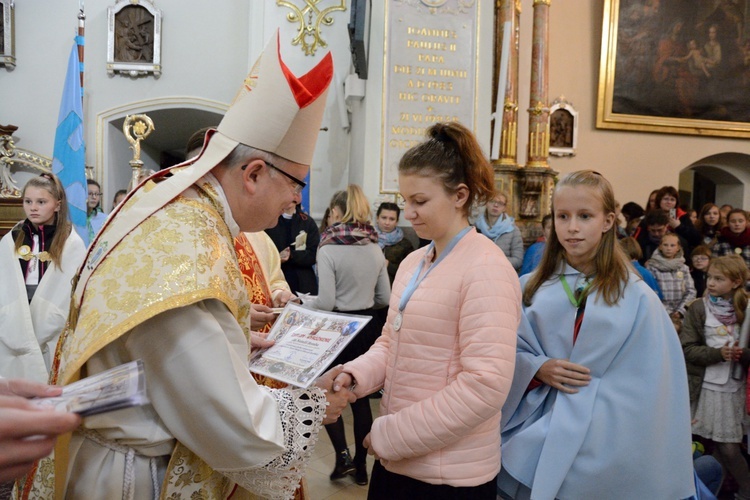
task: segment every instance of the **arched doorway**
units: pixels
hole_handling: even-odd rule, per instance
[[[728,152],[708,156],[695,162],[684,169],[680,175],[680,183],[681,200],[688,203],[690,207],[699,210],[705,203],[712,202],[721,205],[726,204],[747,209],[750,204],[750,155],[736,152]]]
[[[141,145],[141,157],[145,169],[158,170],[163,167],[170,166],[184,159],[186,141],[195,131],[203,127],[218,125],[227,108],[226,104],[201,98],[189,97],[172,97],[133,102],[103,112],[97,115],[97,147],[94,177],[101,182],[104,194],[103,203],[105,210],[110,209],[113,194],[119,189],[126,188],[132,176],[129,162],[134,156],[123,133],[122,128],[126,115],[147,114],[154,123],[154,130]]]

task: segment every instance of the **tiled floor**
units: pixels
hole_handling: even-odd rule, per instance
[[[316,447],[313,454],[313,458],[306,474],[308,497],[315,500],[343,500],[366,499],[368,487],[357,485],[352,475],[336,481],[330,481],[329,476],[335,466],[335,457],[333,448],[326,432],[322,430]],[[348,406],[343,413],[348,444],[351,453],[354,454],[354,442],[351,410]],[[370,399],[374,418],[379,414],[379,399]],[[368,455],[368,474],[372,471],[373,457]]]

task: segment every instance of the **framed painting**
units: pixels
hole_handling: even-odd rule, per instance
[[[603,22],[597,112],[597,128],[714,136],[750,138],[750,0],[605,0]]]
[[[151,74],[158,78],[161,74],[161,37],[162,11],[156,8],[150,0],[118,0],[114,6],[108,8],[108,36],[107,59],[107,72],[111,77],[116,73],[134,78]]]

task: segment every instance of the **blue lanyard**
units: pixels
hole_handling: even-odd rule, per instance
[[[452,238],[443,252],[430,266],[424,274],[420,277],[425,264],[425,259],[423,258],[419,268],[414,274],[404,291],[401,297],[399,305],[399,312],[403,312],[411,297],[421,283],[427,276],[452,250],[464,235],[465,235],[474,227],[468,226]],[[429,255],[434,248],[435,244],[433,240],[430,244],[425,255]]]

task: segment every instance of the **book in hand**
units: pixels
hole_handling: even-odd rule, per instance
[[[71,412],[84,416],[89,416],[121,409],[150,403],[146,393],[146,383],[143,363],[140,359],[113,368],[70,384],[63,387],[63,393],[59,396],[33,399],[32,402],[42,407]]]
[[[269,348],[257,351],[250,357],[249,368],[251,372],[266,376],[291,385],[303,388],[309,387],[314,381],[335,359],[346,346],[363,328],[372,318],[368,316],[354,315],[314,310],[289,302],[276,320],[267,338],[276,342]]]

